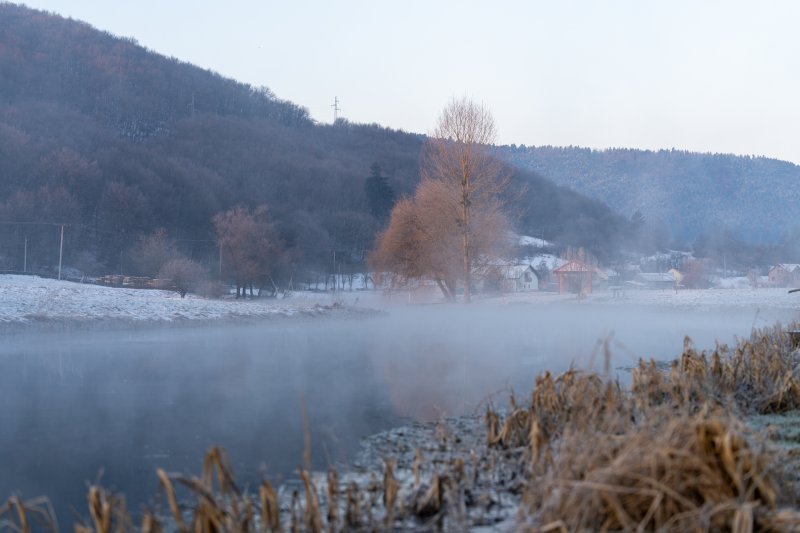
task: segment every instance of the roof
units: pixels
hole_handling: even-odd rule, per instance
[[[552,271],[556,273],[579,272],[592,272],[595,270],[594,267],[580,261],[573,260],[568,262],[561,266]]]
[[[780,268],[790,273],[800,269],[800,264],[779,263],[771,268],[770,271]]]
[[[517,235],[516,238],[517,244],[520,246],[529,246],[537,248],[544,248],[551,247],[554,245],[552,243],[543,239],[531,236],[523,235]]]
[[[508,279],[517,279],[521,278],[526,271],[531,271],[535,276],[536,274],[535,270],[529,265],[525,264],[520,264],[516,265],[509,265],[501,267],[501,271],[504,277]]]
[[[672,274],[668,273],[640,273],[635,276],[636,280],[647,282],[666,282],[673,283],[675,282],[675,278]]]

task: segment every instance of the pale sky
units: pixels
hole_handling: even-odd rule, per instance
[[[499,143],[535,145],[574,145],[594,147],[675,148],[703,151],[764,155],[800,162],[800,1],[564,1],[362,1],[52,0],[28,0],[25,4],[82,20],[119,36],[133,37],[146,47],[250,84],[267,86],[280,97],[307,107],[316,121],[331,122],[334,95],[340,99],[341,115],[355,122],[370,122],[420,133],[432,130],[439,112],[451,97],[466,95],[487,105],[496,117]]]

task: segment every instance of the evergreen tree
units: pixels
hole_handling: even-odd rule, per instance
[[[387,177],[382,176],[381,168],[377,163],[373,163],[370,168],[371,172],[371,176],[365,181],[365,192],[370,213],[381,222],[386,221],[395,203],[395,194],[393,189],[389,183]]]

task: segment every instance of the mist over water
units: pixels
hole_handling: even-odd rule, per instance
[[[204,451],[216,443],[227,448],[239,480],[254,484],[266,464],[266,473],[275,480],[291,478],[303,459],[303,401],[307,406],[316,468],[350,460],[364,436],[405,423],[476,412],[487,398],[503,404],[510,388],[527,395],[536,374],[545,369],[557,372],[574,365],[602,370],[602,355],[597,342],[613,332],[611,368],[623,382],[639,356],[667,360],[680,354],[684,335],[690,335],[700,349],[748,335],[752,328],[796,318],[793,311],[736,309],[706,311],[571,303],[396,307],[382,315],[366,318],[274,320],[255,324],[71,332],[24,332],[5,336],[0,348],[0,498],[18,489],[24,498],[47,494],[56,506],[63,527],[72,524],[71,506],[85,516],[85,487],[101,473],[104,485],[124,492],[133,511],[156,492],[155,468],[198,473]]]

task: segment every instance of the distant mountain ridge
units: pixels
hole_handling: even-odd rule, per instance
[[[535,172],[559,184],[606,203],[618,212],[629,217],[638,210],[650,221],[661,219],[676,237],[690,241],[704,232],[730,230],[754,242],[774,241],[781,238],[792,228],[800,225],[800,166],[784,161],[762,157],[696,153],[687,151],[620,149],[597,150],[577,147],[526,146],[501,146],[497,152],[514,166]]]
[[[29,267],[52,265],[58,244],[50,227],[13,225],[8,222],[67,222],[64,262],[74,265],[81,253],[85,263],[98,262],[101,273],[125,271],[130,262],[124,258],[139,236],[163,227],[181,245],[183,253],[213,268],[217,261],[211,217],[240,203],[252,207],[266,203],[290,257],[295,280],[330,271],[363,268],[366,255],[385,221],[371,213],[364,188],[375,163],[398,197],[411,194],[419,181],[419,153],[425,137],[372,124],[353,124],[341,119],[334,125],[316,124],[302,106],[277,98],[266,88],[256,88],[142,48],[134,40],[119,38],[82,22],[0,1],[0,223],[0,270],[23,269],[23,250],[28,250]],[[516,185],[527,184],[524,195],[515,198],[517,231],[610,254],[627,222],[603,204],[524,170],[517,170],[513,179]]]

